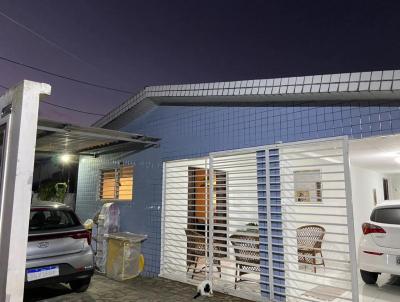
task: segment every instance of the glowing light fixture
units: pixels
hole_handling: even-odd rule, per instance
[[[396,163],[400,164],[400,157],[397,157],[394,159]]]
[[[60,157],[60,161],[65,164],[69,163],[71,161],[72,157],[70,154],[62,154]]]

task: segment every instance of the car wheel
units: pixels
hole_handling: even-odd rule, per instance
[[[366,284],[376,284],[378,277],[378,273],[370,272],[362,270],[360,270],[361,276],[363,280]]]
[[[85,279],[80,279],[74,280],[69,282],[69,284],[72,290],[76,292],[83,292],[87,290],[90,284],[91,278],[87,278]]]

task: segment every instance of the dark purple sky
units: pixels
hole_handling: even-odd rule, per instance
[[[39,39],[30,33],[0,16],[0,55],[54,72],[101,84],[135,92],[147,85],[248,79],[311,74],[400,68],[400,1],[379,0],[375,1],[317,1],[199,0],[165,1],[145,0],[141,1],[127,0],[109,1],[93,0],[0,0],[0,10],[16,20],[61,46],[68,52],[80,58],[75,58]],[[124,101],[128,95],[85,86],[59,79],[0,61],[0,84],[9,86],[24,79],[47,82],[53,86],[53,94],[47,101],[92,112],[105,113]],[[88,125],[99,117],[65,111],[43,104],[40,116]]]

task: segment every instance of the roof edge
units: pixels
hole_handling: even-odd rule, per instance
[[[354,99],[361,99],[369,93],[373,97],[377,95],[381,98],[393,98],[390,92],[400,92],[400,70],[384,70],[380,71],[354,72],[305,76],[235,81],[169,85],[149,86],[144,88],[94,123],[94,127],[105,127],[147,99],[151,101],[157,100],[157,104],[170,103],[181,105],[191,105],[176,100],[186,100],[190,98],[206,97],[212,98],[211,102],[218,103],[218,99],[229,97],[258,97],[258,102],[265,98],[268,102],[278,102],[287,101],[296,102],[333,100],[337,98],[342,100],[346,98],[353,99],[358,93],[360,97]]]

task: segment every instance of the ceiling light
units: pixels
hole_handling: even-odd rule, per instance
[[[400,164],[400,157],[397,157],[394,159],[396,163]]]
[[[62,154],[60,157],[60,161],[65,164],[69,163],[71,161],[72,157],[70,154]]]

